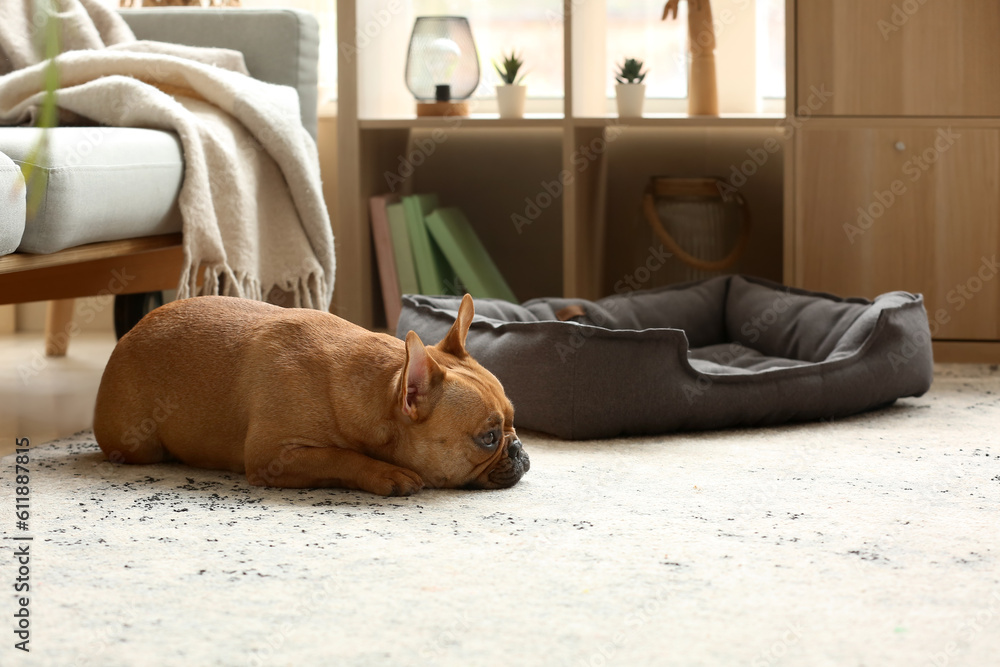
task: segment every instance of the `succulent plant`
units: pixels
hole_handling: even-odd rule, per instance
[[[506,85],[518,85],[523,79],[526,73],[522,73],[518,78],[518,73],[524,64],[522,59],[519,58],[513,50],[510,55],[503,58],[502,65],[497,64],[494,60],[494,67]]]
[[[645,77],[647,72],[642,71],[644,64],[643,62],[633,58],[628,58],[621,64],[615,77],[617,82],[623,84],[637,84],[642,82]]]

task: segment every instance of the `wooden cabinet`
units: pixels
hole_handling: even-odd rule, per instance
[[[787,0],[790,52],[788,113],[796,130],[786,177],[786,282],[809,289],[870,298],[887,291],[902,290],[924,294],[938,361],[1000,361],[1000,119],[1000,1],[983,0]]]
[[[885,116],[1000,116],[1000,2],[993,0],[802,0],[797,3],[796,31],[798,104],[805,104],[812,88],[824,88],[834,93],[829,103],[812,115]]]
[[[804,128],[797,143],[796,213],[800,247],[800,284],[806,288],[869,297],[896,289],[923,293],[936,338],[955,340],[995,340],[1000,338],[1000,277],[996,261],[1000,252],[1000,129],[901,125],[893,127]]]

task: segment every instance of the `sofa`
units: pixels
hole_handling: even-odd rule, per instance
[[[64,355],[73,330],[73,298],[114,294],[116,329],[120,336],[159,301],[159,291],[177,287],[182,263],[181,220],[177,203],[184,167],[180,141],[174,133],[155,129],[69,126],[49,129],[48,150],[37,165],[44,173],[41,194],[25,188],[20,166],[31,157],[42,130],[25,127],[0,127],[0,192],[6,196],[0,207],[0,305],[49,300],[46,328],[46,354]],[[319,28],[315,16],[296,10],[171,8],[120,10],[138,39],[229,48],[243,52],[250,75],[263,81],[291,86],[298,90],[303,126],[316,138]],[[30,220],[27,213],[29,200],[36,206]]]

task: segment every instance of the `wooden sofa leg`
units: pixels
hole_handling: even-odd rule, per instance
[[[75,309],[75,299],[50,300],[47,305],[47,312],[45,328],[45,351],[47,357],[61,357],[66,355],[70,337],[69,332]]]

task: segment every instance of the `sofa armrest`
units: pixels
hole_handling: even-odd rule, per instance
[[[242,51],[249,72],[253,77],[266,82],[294,87],[298,90],[303,125],[315,139],[317,126],[319,25],[315,17],[307,12],[289,9],[240,9],[180,8],[158,9],[119,10],[139,40],[159,41],[194,46],[227,48]]]

